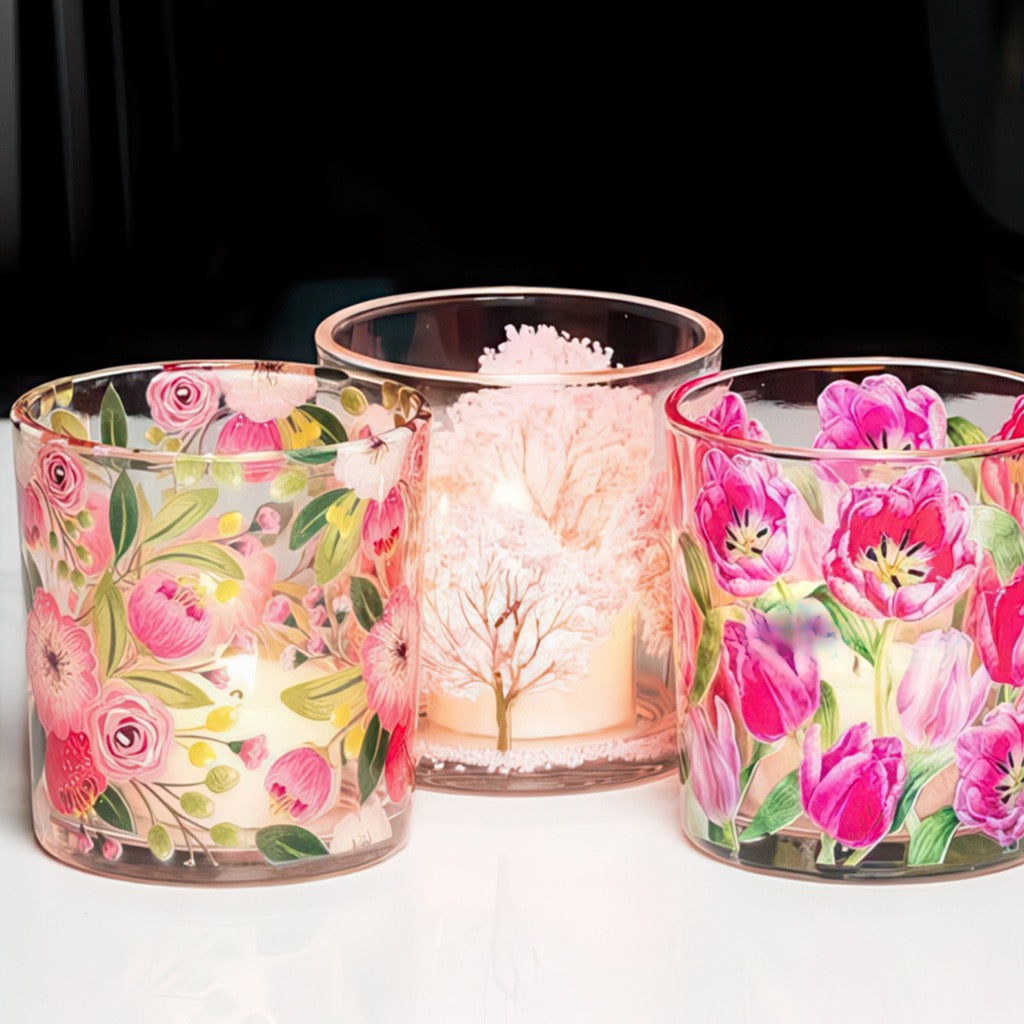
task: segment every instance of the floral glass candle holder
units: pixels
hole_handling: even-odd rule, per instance
[[[426,437],[430,416],[420,396],[406,388],[382,394],[330,369],[294,364],[193,362],[111,369],[42,385],[20,398],[12,409],[25,586],[34,824],[42,847],[62,860],[105,875],[172,882],[282,881],[345,871],[377,861],[404,845],[412,790]]]
[[[497,288],[401,295],[344,309],[321,324],[316,334],[321,360],[341,366],[354,375],[421,389],[435,411],[424,594],[424,683],[418,746],[418,777],[425,785],[480,791],[546,791],[617,785],[662,773],[674,765],[674,686],[670,673],[671,624],[663,437],[658,410],[671,387],[719,365],[722,335],[713,322],[685,309],[630,296],[551,289]]]
[[[684,832],[702,850],[743,865],[836,878],[902,878],[998,867],[1018,861],[1024,826],[1024,476],[1024,376],[1007,371],[907,359],[798,362],[723,372],[681,387],[666,402],[672,458],[673,576],[679,673],[679,728]]]

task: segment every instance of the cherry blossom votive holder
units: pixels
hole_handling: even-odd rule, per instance
[[[404,387],[383,394],[332,369],[286,363],[184,362],[112,369],[44,384],[19,398],[12,411],[27,621],[32,807],[36,835],[47,852],[77,867],[115,877],[178,883],[279,882],[342,872],[377,862],[405,844],[413,785],[422,519],[429,415],[421,396]]]
[[[671,674],[671,607],[668,565],[664,439],[659,410],[667,393],[680,382],[719,367],[722,335],[711,320],[678,306],[630,296],[556,289],[491,288],[401,295],[353,306],[325,320],[315,334],[321,360],[368,379],[421,390],[434,410],[424,590],[423,687],[417,748],[419,781],[430,787],[485,792],[546,792],[614,786],[660,775],[675,766],[674,684]]]
[[[1017,863],[1024,829],[1024,376],[993,368],[907,359],[801,361],[731,370],[681,386],[666,403],[672,458],[672,525],[683,831],[698,848],[739,865],[834,879],[910,878],[996,868]]]

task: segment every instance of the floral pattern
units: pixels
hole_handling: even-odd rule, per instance
[[[687,830],[719,852],[758,864],[771,836],[808,844],[819,871],[867,869],[920,872],[945,870],[950,850],[963,840],[986,863],[1017,854],[1024,829],[1024,525],[1017,485],[1018,453],[942,460],[940,450],[1024,437],[1024,398],[1017,400],[1008,420],[988,438],[972,423],[949,414],[937,392],[885,374],[829,384],[817,403],[820,426],[811,443],[823,454],[815,461],[773,455],[765,426],[750,416],[739,393],[727,392],[697,420],[707,435],[673,434],[676,490],[692,496],[690,503],[673,499],[673,565],[681,759],[688,790]],[[731,437],[764,442],[764,453],[728,445]]]
[[[179,365],[116,372],[100,386],[84,381],[36,403],[31,424],[19,423],[18,445],[33,452],[18,485],[28,606],[26,656],[36,729],[32,752],[51,811],[36,826],[67,835],[61,848],[95,863],[137,861],[141,855],[176,872],[203,863],[230,878],[223,851],[242,851],[273,869],[320,856],[330,872],[368,843],[386,853],[409,802],[418,672],[418,605],[424,476],[421,464],[429,416],[419,396],[405,389],[373,405],[362,391],[331,372],[267,364]],[[363,449],[376,443],[389,457],[361,463]],[[336,839],[341,822],[372,824],[372,828],[346,827],[347,843]]]

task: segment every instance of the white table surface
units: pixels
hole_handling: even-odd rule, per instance
[[[696,852],[680,836],[674,777],[611,792],[564,796],[490,798],[418,791],[409,845],[390,860],[355,874],[302,884],[224,889],[154,886],[95,877],[52,860],[35,842],[29,818],[22,610],[9,423],[0,432],[0,650],[4,668],[0,702],[0,864],[5,884],[0,919],[0,1021],[95,1024],[281,1024],[325,1022],[706,1022],[826,1022],[1019,1020],[1024,1012],[1024,929],[1017,931],[1024,908],[1024,867],[937,883],[855,885],[763,876],[720,864]]]

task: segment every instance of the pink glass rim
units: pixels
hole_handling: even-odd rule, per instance
[[[628,294],[562,288],[497,286],[428,291],[392,295],[362,302],[342,309],[323,320],[316,328],[315,341],[319,351],[344,360],[345,365],[384,375],[390,374],[427,381],[480,386],[600,384],[637,379],[673,371],[706,358],[721,350],[724,332],[714,322],[702,314],[678,305]],[[660,311],[682,320],[689,320],[703,332],[700,344],[675,357],[635,365],[603,369],[540,374],[517,373],[497,374],[473,371],[443,370],[435,367],[393,362],[364,355],[339,344],[333,336],[336,329],[369,314],[381,316],[410,312],[424,304],[447,300],[460,301],[561,296],[574,299],[627,303],[641,311],[645,308]]]
[[[754,383],[759,376],[786,371],[821,370],[833,373],[838,381],[846,371],[862,373],[873,371],[898,375],[901,367],[955,371],[1018,382],[1024,394],[1024,374],[1009,370],[968,363],[912,358],[882,356],[799,360],[759,364],[718,371],[695,378],[676,387],[665,400],[664,411],[668,427],[675,434],[688,436],[707,443],[757,454],[811,461],[860,461],[885,463],[937,459],[954,459],[1020,452],[1024,446],[1020,437],[980,444],[897,452],[877,449],[836,449],[786,446],[760,440],[727,436],[714,432],[684,415],[679,409],[684,402],[701,389],[747,381]]]
[[[202,461],[236,464],[275,461],[285,465],[308,450],[320,455],[327,451],[340,451],[357,442],[353,440],[309,449],[296,449],[284,454],[278,449],[262,449],[230,454],[161,452],[148,449],[111,445],[61,432],[43,424],[31,414],[30,408],[45,398],[77,384],[109,378],[112,383],[131,374],[155,374],[164,371],[181,371],[254,370],[262,366],[272,366],[275,373],[315,375],[340,386],[348,380],[355,388],[361,385],[340,368],[307,363],[234,359],[195,359],[125,365],[69,375],[36,385],[15,400],[10,413],[11,422],[16,429],[30,432],[44,442],[58,440],[76,449],[98,455],[130,458],[134,461],[169,465],[184,458]],[[387,441],[401,435],[401,428],[394,428],[379,435]],[[430,419],[428,403],[421,398],[419,413],[421,418]]]

